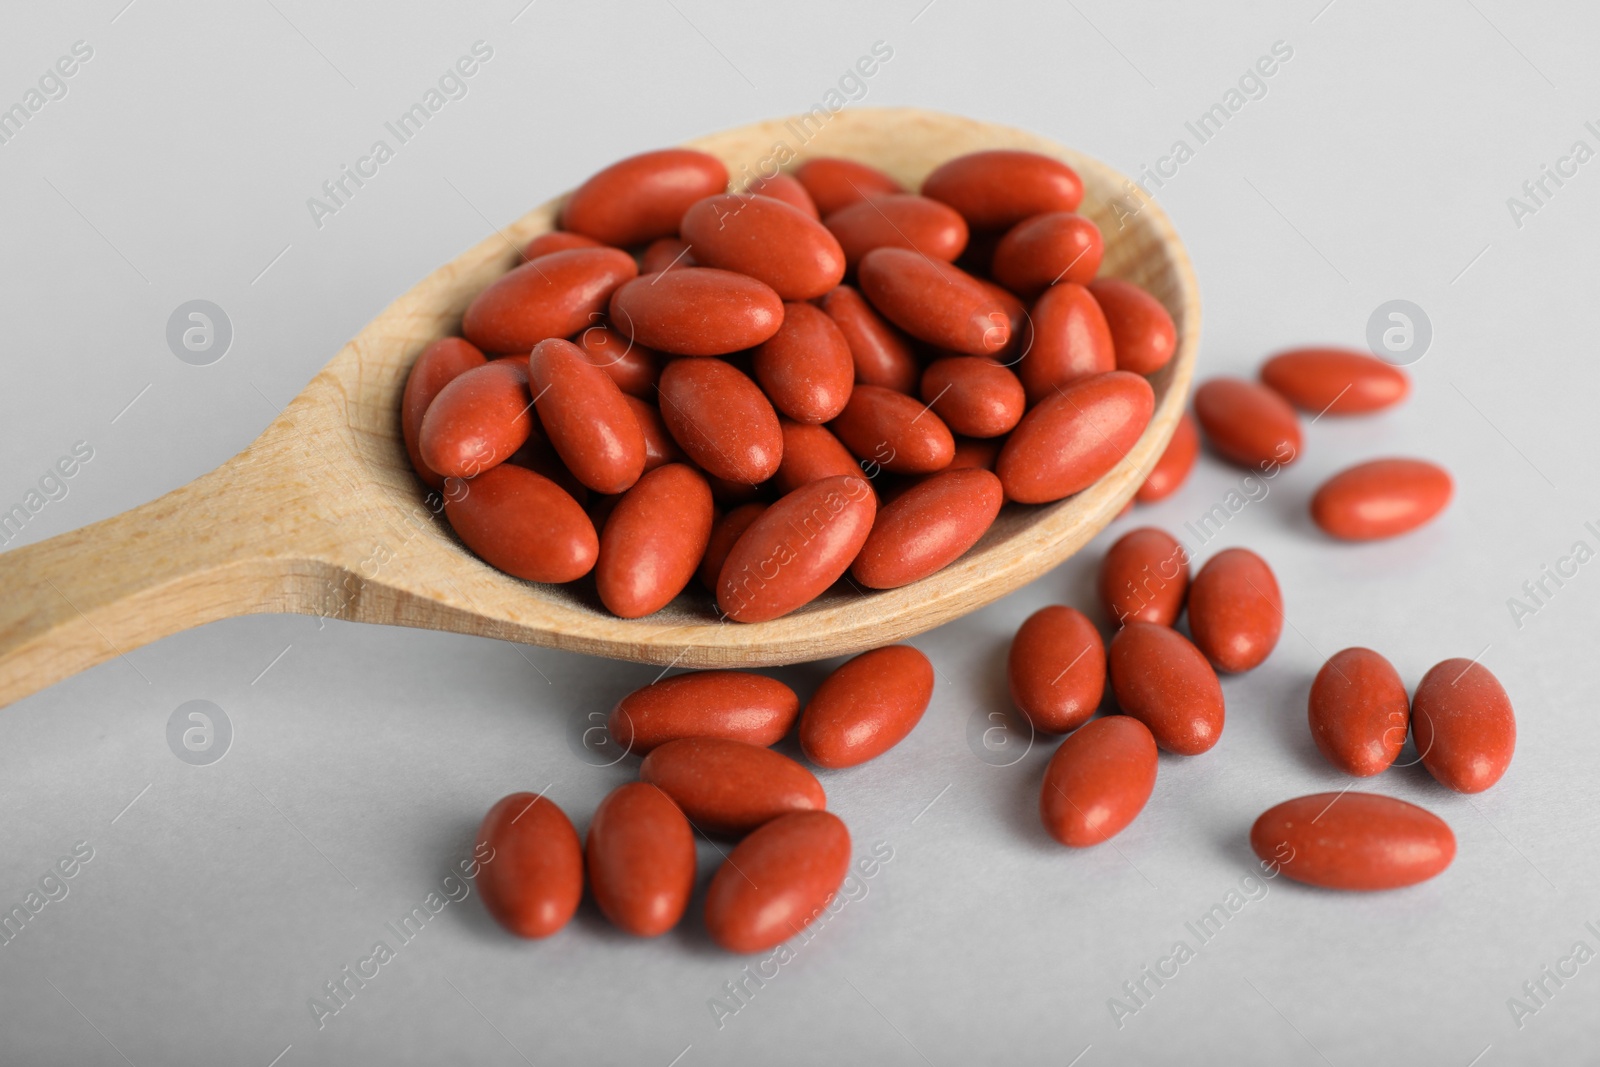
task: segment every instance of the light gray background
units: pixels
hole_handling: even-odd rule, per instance
[[[1021,619],[1051,601],[1085,605],[1108,536],[1147,521],[1178,531],[1239,482],[1239,473],[1205,457],[1181,495],[1124,519],[1077,558],[1000,603],[917,641],[939,668],[935,702],[911,739],[869,767],[821,776],[861,855],[882,841],[894,859],[719,1031],[706,1004],[746,963],[712,948],[696,915],[656,943],[619,937],[587,903],[567,931],[542,944],[503,937],[475,899],[452,905],[320,1031],[306,1003],[468,855],[476,822],[503,793],[547,788],[579,826],[633,765],[594,769],[573,748],[585,719],[658,671],[457,636],[272,616],[220,623],[129,653],[0,712],[0,904],[13,905],[79,840],[95,857],[0,956],[0,1058],[16,1063],[507,1063],[966,1062],[1509,1063],[1595,1059],[1600,962],[1589,963],[1518,1029],[1506,1001],[1600,925],[1595,639],[1600,563],[1590,563],[1519,629],[1506,602],[1600,520],[1593,475],[1599,161],[1591,161],[1519,229],[1505,202],[1600,119],[1591,7],[1487,0],[998,5],[961,0],[758,7],[709,1],[432,3],[80,1],[12,7],[0,43],[0,104],[10,105],[78,39],[95,55],[0,154],[6,388],[0,391],[0,506],[10,507],[79,439],[95,456],[15,543],[40,539],[127,509],[211,469],[248,443],[351,334],[435,265],[616,157],[813,104],[879,39],[894,49],[859,105],[914,104],[1029,127],[1132,172],[1155,159],[1280,39],[1294,58],[1158,195],[1191,249],[1206,299],[1201,374],[1248,373],[1274,348],[1309,342],[1361,344],[1371,310],[1393,297],[1418,302],[1436,330],[1407,405],[1374,418],[1311,425],[1303,458],[1207,546],[1250,545],[1277,568],[1292,626],[1265,667],[1225,681],[1230,723],[1217,749],[1197,759],[1163,757],[1154,799],[1114,845],[1070,853],[1047,840],[1034,812],[1047,743],[1006,768],[980,761],[967,739],[1004,706],[1003,650]],[[1280,799],[1348,784],[1317,757],[1304,724],[1305,689],[1326,654],[1355,643],[1383,650],[1412,685],[1438,659],[1481,654],[1516,702],[1520,747],[1503,782],[1475,798],[1447,794],[1418,768],[1392,771],[1363,787],[1423,803],[1455,828],[1459,858],[1441,878],[1400,893],[1340,896],[1275,881],[1119,1030],[1106,1003],[1256,868],[1245,837],[1255,815]],[[1305,518],[1308,495],[1335,468],[1386,453],[1435,457],[1458,477],[1458,498],[1442,520],[1410,537],[1368,546],[1330,544]],[[304,203],[480,38],[495,52],[472,82],[338,214],[315,228]],[[168,314],[196,297],[222,305],[236,332],[227,357],[207,368],[180,363],[163,340]],[[189,699],[214,700],[237,731],[222,762],[193,768],[167,749],[167,717]],[[778,672],[808,693],[825,665]]]

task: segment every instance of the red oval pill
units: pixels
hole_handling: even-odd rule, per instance
[[[1060,843],[1073,847],[1088,847],[1105,841],[1125,829],[1143,809],[1153,791],[1157,775],[1158,749],[1150,731],[1142,722],[1127,716],[1110,716],[1088,722],[1065,739],[1057,749],[1046,768],[1040,799],[1040,814],[1047,831]]]
[[[810,218],[820,220],[820,212],[803,184],[791,175],[779,172],[769,177],[758,176],[749,182],[745,191],[753,195],[765,196],[785,202],[801,211]]]
[[[1032,314],[1032,344],[1016,363],[1015,370],[1024,387],[1029,404],[1037,404],[1064,387],[1088,377],[1117,369],[1112,334],[1098,303],[1087,289],[1075,283],[1063,282],[1046,290],[1035,303]]]
[[[1266,471],[1280,465],[1286,466],[1297,458],[1301,448],[1301,430],[1294,409],[1275,392],[1245,379],[1223,377],[1208,380],[1197,389],[1193,401],[1194,413],[1209,442],[1220,456],[1241,466]]]
[[[1368,648],[1347,648],[1331,656],[1314,678],[1308,698],[1308,717],[1311,734],[1320,752],[1337,768],[1353,776],[1368,777],[1387,769],[1400,754],[1411,721],[1407,691],[1397,671],[1387,659]]]
[[[778,331],[783,319],[783,302],[776,292],[759,280],[729,271],[703,267],[681,267],[662,273],[642,276],[620,286],[612,296],[609,315],[617,331],[641,344],[672,354],[695,356],[724,355],[762,343]]]
[[[961,436],[957,436],[954,457],[946,470],[961,469],[978,469],[993,470],[1003,441],[1001,438],[976,439]]]
[[[750,486],[764,481],[775,473],[782,457],[782,435],[777,416],[766,397],[752,380],[723,360],[673,360],[664,369],[659,383],[661,412],[670,433],[691,459],[714,476]]]
[[[835,417],[848,401],[856,374],[849,345],[831,317],[809,303],[786,303],[784,320],[777,333],[756,348],[752,362],[754,376],[777,409],[790,418],[803,423],[824,423]]]
[[[488,912],[511,933],[527,938],[546,938],[563,927],[576,911],[583,890],[583,855],[578,836],[566,814],[553,802],[541,795],[523,792],[506,796],[491,807],[479,829],[475,854],[482,858],[476,885]]]
[[[601,533],[595,575],[598,594],[605,607],[620,618],[639,618],[661,609],[689,584],[706,549],[713,520],[711,491],[702,474],[684,463],[670,463],[646,474],[625,492],[610,514]]]
[[[795,178],[804,186],[823,218],[850,204],[873,195],[904,193],[904,188],[896,180],[877,168],[848,159],[829,157],[808,159],[795,169]]]
[[[550,253],[578,248],[591,248],[604,247],[603,243],[579,234],[562,231],[550,231],[533,237],[523,249],[523,260],[528,261]]]
[[[1153,296],[1136,284],[1121,279],[1107,278],[1090,282],[1087,287],[1103,310],[1112,338],[1117,368],[1144,375],[1153,374],[1167,364],[1175,353],[1177,340],[1175,324],[1166,308]]]
[[[908,394],[915,391],[921,369],[908,342],[896,328],[884,320],[855,289],[841,284],[823,298],[823,309],[839,328],[851,352],[857,382],[881,386]]]
[[[954,455],[954,438],[941,419],[915,398],[886,388],[862,384],[855,387],[846,406],[828,427],[855,456],[895,473],[931,473],[947,467]]]
[[[571,194],[562,211],[562,227],[614,246],[632,246],[677,233],[684,212],[697,201],[726,189],[728,171],[722,161],[704,152],[677,148],[647,152],[624,159],[596,173]]]
[[[1004,349],[1010,339],[1010,322],[1001,303],[976,279],[948,263],[930,259],[911,249],[883,247],[868,252],[861,260],[857,272],[861,291],[877,310],[907,333],[931,344],[972,355],[991,355]]]
[[[876,497],[865,480],[850,475],[822,479],[787,494],[756,519],[732,549],[718,579],[718,606],[725,615],[739,622],[757,622],[779,617],[815,599],[848,569],[870,532],[876,511]]]
[[[1103,238],[1097,226],[1090,219],[1072,212],[1060,211],[1040,214],[1024,219],[1009,230],[994,249],[990,272],[996,281],[1015,293],[1031,298],[1050,286],[1063,282],[1086,285],[1096,277],[1103,255]]]
[[[1038,610],[1021,625],[1010,646],[1007,664],[1010,697],[1035,728],[1046,733],[1063,733],[1079,727],[1093,716],[1103,696],[1106,673],[1106,650],[1097,628],[1083,613],[1067,606],[1053,605]]]
[[[646,445],[642,429],[627,400],[610,376],[590,363],[578,347],[565,339],[551,338],[536,345],[529,358],[529,382],[544,433],[573,476],[593,491],[610,494],[624,491],[638,480],[646,463]]]
[[[957,356],[933,361],[923,372],[920,391],[922,398],[954,433],[977,438],[997,437],[1009,432],[1021,419],[1027,406],[1023,385],[1011,370],[987,357]]]
[[[1260,815],[1250,830],[1250,845],[1260,859],[1295,881],[1325,888],[1363,891],[1399,888],[1427,880],[1442,872],[1455,857],[1456,841],[1448,825],[1427,810],[1391,797],[1349,791],[1306,796],[1283,802]]]
[[[470,303],[462,319],[462,334],[485,351],[509,353],[526,352],[546,338],[567,337],[594,323],[618,287],[638,275],[637,265],[629,254],[613,248],[580,248],[551,253],[520,265],[493,282]]]
[[[1323,483],[1311,500],[1311,518],[1329,535],[1344,540],[1372,540],[1398,536],[1426,524],[1444,510],[1453,495],[1453,481],[1443,468],[1423,460],[1393,458],[1370,461],[1345,469]]]
[[[728,555],[734,545],[748,528],[769,506],[764,502],[756,501],[736,506],[715,522],[705,553],[696,575],[703,586],[715,594],[720,573]]]
[[[797,423],[786,419],[781,421],[783,440],[783,456],[773,482],[779,494],[785,494],[824,478],[843,475],[860,476],[861,470],[855,458],[830,430],[822,426]]]
[[[842,280],[845,269],[845,254],[831,232],[815,219],[787,203],[769,197],[740,194],[721,194],[698,201],[685,212],[680,229],[682,238],[689,243],[698,262],[710,267],[737,272],[766,283],[785,301],[807,300],[824,295]]]
[[[931,700],[935,679],[932,665],[925,655],[909,645],[896,645],[864,652],[839,667],[821,683],[800,717],[799,738],[806,757],[819,766],[833,768],[855,766],[883,754],[906,737],[919,722]]]
[[[628,751],[644,756],[666,742],[693,737],[721,738],[766,748],[786,736],[800,711],[798,696],[786,684],[766,676],[735,670],[706,670],[672,676],[638,689],[623,698],[612,711],[607,725],[614,741]]]
[[[403,391],[400,420],[403,440],[413,469],[424,483],[435,489],[443,487],[444,477],[427,466],[420,453],[420,430],[426,411],[441,390],[458,376],[487,362],[483,353],[462,338],[447,337],[435,341],[425,348],[412,365]]]
[[[691,253],[689,244],[677,236],[669,236],[656,239],[648,244],[639,257],[639,271],[640,275],[658,273],[681,267],[696,266],[697,262]]]
[[[498,570],[530,581],[562,583],[574,580],[591,571],[598,554],[598,540],[591,520],[574,499],[551,480],[519,466],[503,464],[468,481],[465,494],[446,499],[445,512],[450,525],[468,548]]]
[[[1165,449],[1134,497],[1140,503],[1153,503],[1166,498],[1178,490],[1186,480],[1194,465],[1199,449],[1198,427],[1190,414],[1184,411]]]
[[[705,919],[708,932],[717,944],[730,952],[753,953],[768,950],[799,934],[825,911],[850,869],[850,838],[844,823],[831,813],[820,811],[783,815],[752,833],[734,849],[713,877],[706,896]]]
[[[605,371],[625,394],[645,399],[653,399],[662,361],[661,355],[643,345],[634,342],[606,326],[592,325],[577,335],[576,341],[587,362]]]
[[[1143,527],[1128,532],[1112,545],[1103,558],[1098,576],[1098,590],[1102,603],[1115,624],[1121,626],[1130,621],[1143,621],[1171,627],[1182,612],[1189,587],[1190,571],[1188,554],[1182,544],[1165,531],[1155,527]]]
[[[839,242],[850,268],[855,268],[866,253],[878,247],[908,248],[938,260],[953,262],[965,248],[969,230],[964,219],[952,208],[935,200],[913,194],[883,194],[856,202],[826,216],[823,222]]]
[[[1082,182],[1074,170],[1058,160],[1035,152],[999,149],[969,153],[946,162],[929,174],[922,184],[921,194],[943,202],[958,210],[974,231],[1008,228],[1031,216],[1058,211],[1075,212],[1083,196]]]
[[[695,883],[696,853],[693,832],[685,816],[663,792],[648,783],[628,782],[609,793],[597,808],[589,826],[585,848],[585,867],[596,904],[612,923],[629,934],[653,938],[675,926],[686,909]]]
[[[1413,738],[1424,765],[1438,782],[1458,792],[1475,793],[1488,789],[1500,779],[1512,760],[1516,738],[1516,721],[1510,699],[1496,677],[1486,667],[1469,659],[1458,658],[1442,661],[1427,672],[1414,693],[1411,711]]]
[[[933,474],[910,488],[879,509],[872,530],[850,570],[857,581],[871,589],[897,588],[933,574],[962,556],[990,529],[1004,501],[999,478],[985,470],[967,469]]]
[[[1260,376],[1262,381],[1297,407],[1320,414],[1363,414],[1387,408],[1402,401],[1409,391],[1409,379],[1401,369],[1367,353],[1342,348],[1312,347],[1285,351],[1274,356],[1261,365]]]
[[[425,466],[443,477],[472,478],[498,465],[517,451],[533,432],[526,367],[495,361],[462,372],[444,385],[427,408],[418,431],[418,451]]]
[[[743,835],[775,817],[798,811],[823,810],[826,800],[823,788],[810,771],[788,757],[762,746],[716,737],[691,737],[666,742],[651,750],[640,766],[640,778],[658,787],[676,802],[694,826],[707,834]]]
[[[637,397],[625,396],[626,401],[638,424],[644,440],[645,452],[644,472],[648,473],[666,464],[684,459],[683,453],[671,436],[659,411],[654,405]]]
[[[1024,503],[1049,503],[1086,489],[1114,467],[1136,443],[1149,421],[1155,403],[1152,389],[1144,378],[1120,370],[1078,380],[1037,405],[1025,415],[1002,448],[996,468],[1009,500]]]
[[[1229,548],[1215,554],[1200,570],[1190,586],[1188,597],[1189,626],[1194,643],[1218,670],[1233,673],[1251,670],[1265,660],[1279,640],[1284,618],[1282,595],[1270,566],[1258,555],[1245,548]]]
[[[1224,726],[1225,712],[1223,695],[1216,674],[1201,652],[1176,630],[1158,624],[1132,621],[1115,635],[1109,649],[1109,674],[1116,701],[1123,711],[1145,723],[1162,749],[1181,755],[1197,755],[1216,745]]]

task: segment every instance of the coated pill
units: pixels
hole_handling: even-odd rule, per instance
[[[1000,480],[989,471],[968,469],[934,474],[914,485],[878,510],[873,528],[850,570],[855,579],[868,588],[890,590],[933,574],[957,559],[980,540],[991,527],[1004,501]]]
[[[530,470],[507,464],[490,469],[469,482],[466,494],[446,499],[445,514],[453,529],[470,550],[492,566],[515,577],[538,582],[565,583],[583,576],[593,568],[598,554],[598,540],[593,523],[574,498],[554,482]]]
[[[671,361],[663,370],[659,384],[661,412],[668,430],[687,455],[708,473],[735,483],[754,485],[770,478],[777,470],[782,456],[782,435],[776,412],[757,384],[726,361],[707,359],[685,359]]]
[[[643,275],[663,272],[677,268],[699,265],[693,255],[689,244],[676,235],[656,239],[646,246],[639,258],[639,273]]]
[[[658,787],[676,802],[693,825],[705,833],[735,836],[749,832],[769,820],[796,811],[823,810],[826,799],[821,785],[807,769],[788,757],[764,747],[717,737],[693,737],[669,741],[650,751],[639,768],[641,779]]]
[[[869,534],[876,514],[876,495],[862,478],[840,475],[813,482],[782,497],[755,520],[731,550],[718,579],[717,600],[723,615],[740,622],[759,622],[782,616],[813,600],[845,573]]]
[[[1007,663],[1008,686],[1012,700],[1036,730],[1048,733],[1066,733],[1092,718],[1103,697],[1106,674],[1106,651],[1098,630],[1084,614],[1071,607],[1052,605],[1038,610],[1021,625],[1010,646]]]
[[[995,468],[1009,500],[1021,503],[1047,503],[1067,497],[1091,486],[1125,457],[1148,425],[1154,406],[1153,390],[1143,378],[1127,372],[1115,371],[1078,380],[1042,401],[1025,415],[1002,448]]]
[[[1211,749],[1221,736],[1225,717],[1223,694],[1215,672],[1201,652],[1175,629],[1147,622],[1130,622],[1114,636],[1109,649],[1109,676],[1119,708],[1148,726],[1159,747],[1179,755],[1196,755]]]
[[[795,177],[807,191],[823,218],[854,202],[874,195],[904,193],[905,189],[894,179],[882,171],[868,165],[842,158],[820,157],[803,162],[794,170]]]
[[[880,247],[907,248],[934,259],[953,262],[965,248],[969,230],[964,219],[953,209],[938,201],[911,194],[886,194],[858,201],[825,217],[824,223],[841,245],[849,268],[854,269],[867,252]]]
[[[707,153],[686,149],[665,149],[638,154],[610,165],[584,182],[568,199],[562,210],[562,227],[613,246],[632,246],[677,233],[683,215],[694,202],[723,191],[728,183],[728,171],[721,161]]]
[[[950,464],[945,470],[962,469],[976,469],[993,470],[995,466],[1002,443],[1001,438],[976,439],[957,435],[954,455]]]
[[[841,284],[823,299],[822,307],[839,328],[851,352],[857,382],[881,386],[909,394],[916,390],[920,368],[905,337],[879,315],[855,289]]]
[[[684,463],[670,463],[644,474],[613,507],[599,539],[599,549],[594,571],[598,595],[607,609],[621,618],[640,618],[662,609],[689,584],[706,549],[713,520],[712,492],[701,473]]]
[[[1442,661],[1427,672],[1413,695],[1411,717],[1413,739],[1424,766],[1443,785],[1461,793],[1479,793],[1489,788],[1501,778],[1512,760],[1516,739],[1516,722],[1510,699],[1492,671],[1475,661],[1459,658]]]
[[[579,234],[562,231],[552,231],[534,236],[523,249],[523,261],[531,260],[550,253],[578,248],[593,248],[604,247],[603,243]]]
[[[1319,414],[1364,414],[1393,406],[1403,400],[1409,391],[1409,380],[1404,371],[1367,353],[1341,348],[1316,347],[1290,350],[1273,356],[1260,369],[1261,381],[1300,409]]]
[[[783,456],[772,482],[780,494],[785,494],[824,478],[843,475],[860,476],[861,470],[855,458],[827,427],[797,423],[783,418],[781,424],[783,443]]]
[[[954,438],[942,420],[914,397],[886,388],[862,384],[854,389],[846,406],[829,425],[833,433],[857,458],[894,473],[918,474],[934,472],[947,467],[954,455]]]
[[[1176,350],[1176,328],[1169,312],[1157,299],[1136,284],[1120,279],[1107,278],[1090,282],[1087,287],[1102,309],[1111,333],[1117,368],[1144,375],[1154,374],[1170,361]]]
[[[488,352],[511,353],[527,352],[545,338],[568,337],[594,323],[618,287],[637,276],[638,266],[629,254],[613,248],[582,248],[550,253],[518,266],[489,285],[468,306],[461,321],[464,337]]]
[[[1023,416],[1027,402],[1023,386],[1011,370],[987,357],[957,356],[933,361],[923,372],[920,390],[922,398],[954,433],[977,438],[997,437],[1009,432]]]
[[[595,492],[611,494],[622,492],[638,480],[646,463],[646,445],[642,429],[623,393],[606,373],[590,364],[576,345],[557,337],[536,344],[529,359],[529,383],[544,434],[575,478]]]
[[[745,191],[751,194],[765,196],[785,202],[806,214],[810,218],[820,220],[820,213],[815,203],[803,185],[793,176],[780,172],[768,177],[759,176],[749,182]]]
[[[686,211],[681,224],[681,236],[690,245],[697,260],[705,266],[738,272],[767,284],[785,301],[807,300],[824,295],[843,279],[846,259],[837,239],[825,226],[789,204],[769,197],[722,193],[697,202]]]
[[[1098,228],[1091,220],[1072,212],[1060,211],[1036,215],[1023,220],[1008,231],[995,248],[989,271],[996,282],[1022,296],[1031,298],[1052,285],[1064,282],[1086,285],[1093,280],[1100,266],[1104,250],[1103,238]]]
[[[1410,710],[1406,689],[1397,671],[1387,659],[1368,648],[1347,648],[1331,656],[1314,678],[1308,698],[1308,720],[1314,743],[1326,759],[1341,771],[1361,778],[1375,775],[1391,766],[1401,751],[1410,725]]]
[[[475,883],[489,913],[510,932],[524,938],[545,938],[563,928],[577,909],[583,890],[583,855],[578,836],[566,814],[552,801],[541,795],[521,791],[502,798],[487,813],[477,835],[477,855],[485,855]]]
[[[1305,796],[1281,803],[1260,815],[1250,830],[1250,845],[1262,862],[1294,880],[1323,888],[1366,891],[1400,888],[1430,879],[1448,867],[1455,855],[1456,841],[1447,823],[1419,806],[1385,796],[1348,791]]]
[[[498,361],[463,371],[443,386],[425,411],[418,433],[418,450],[425,467],[444,477],[471,478],[501,463],[517,451],[532,433],[527,369],[521,362],[511,365]]]
[[[1167,446],[1134,497],[1140,503],[1153,503],[1171,496],[1184,484],[1193,467],[1199,451],[1199,431],[1193,418],[1186,410],[1176,425]]]
[[[1243,467],[1266,471],[1290,464],[1297,458],[1301,447],[1301,430],[1294,409],[1276,393],[1258,384],[1240,378],[1211,378],[1196,390],[1193,402],[1195,416],[1208,441],[1220,456]]]
[[[1393,458],[1369,461],[1344,470],[1325,481],[1312,498],[1310,507],[1313,520],[1326,533],[1341,540],[1364,541],[1398,536],[1426,524],[1447,507],[1453,494],[1453,483],[1446,470],[1430,462],[1413,459]]]
[[[594,324],[578,334],[576,341],[587,362],[605,371],[625,394],[645,399],[653,399],[662,361],[661,355],[641,344],[637,344],[608,327]]]
[[[617,703],[607,723],[613,740],[627,751],[644,756],[666,742],[693,737],[723,738],[766,748],[786,736],[801,709],[797,695],[785,683],[762,675],[735,670],[706,670],[671,676],[634,691]]]
[[[420,432],[426,411],[441,390],[458,376],[486,363],[483,353],[462,338],[440,338],[425,348],[410,369],[402,395],[401,420],[402,436],[412,467],[425,484],[437,490],[443,486],[445,478],[427,466],[420,453]]]
[[[850,866],[850,836],[843,822],[829,812],[799,812],[779,817],[751,834],[734,849],[713,877],[705,899],[705,923],[711,938],[729,952],[750,953],[766,951],[801,933],[829,907]]]
[[[1099,304],[1086,288],[1069,281],[1051,287],[1036,301],[1032,314],[1033,342],[1014,367],[1031,405],[1041,402],[1061,388],[1088,377],[1117,369],[1112,335]]]
[[[834,768],[855,766],[883,754],[906,737],[920,721],[932,697],[935,678],[932,664],[924,654],[909,645],[896,645],[864,652],[839,667],[822,682],[806,706],[799,723],[799,738],[807,759],[821,767]]]
[[[883,247],[865,254],[858,267],[858,280],[863,294],[886,318],[916,338],[966,355],[991,355],[1005,348],[1010,338],[1010,324],[1001,303],[974,278],[952,265],[928,258],[909,249]]]
[[[1284,617],[1282,596],[1271,568],[1261,557],[1245,548],[1230,548],[1217,553],[1203,565],[1191,584],[1188,597],[1189,626],[1194,643],[1218,670],[1235,673],[1251,670],[1265,660],[1279,640]]]
[[[1158,749],[1149,729],[1142,722],[1127,716],[1111,716],[1090,721],[1067,737],[1054,753],[1046,769],[1040,797],[1040,815],[1045,828],[1061,845],[1085,847],[1104,842],[1122,831],[1137,817],[1153,792],[1157,774]]]
[[[1116,625],[1121,626],[1130,621],[1143,621],[1171,627],[1182,612],[1190,578],[1189,558],[1182,544],[1165,531],[1154,527],[1143,527],[1131,531],[1119,538],[1105,554],[1098,575],[1098,590],[1102,604]]]
[[[590,823],[585,844],[585,866],[591,891],[600,910],[619,929],[640,937],[656,937],[675,926],[686,909],[695,883],[696,853],[693,832],[685,816],[666,794],[648,783],[631,782],[616,788],[599,804]]]
[[[768,505],[763,502],[756,501],[739,505],[720,517],[715,523],[697,574],[702,585],[715,594],[720,573],[728,555],[737,541],[754,521],[765,511]]]
[[[752,360],[754,376],[776,408],[791,419],[805,423],[824,423],[835,417],[848,402],[856,373],[849,345],[832,319],[824,311],[808,303],[787,303],[784,310],[784,320],[777,333],[756,348]]]
[[[648,473],[666,464],[684,459],[683,453],[671,436],[659,411],[654,405],[637,397],[625,396],[626,403],[634,416],[644,439],[645,455],[644,472]]]
[[[1082,199],[1083,187],[1078,175],[1066,164],[1042,154],[1018,150],[986,150],[959,156],[936,168],[923,182],[921,193],[954,207],[974,230],[1006,229],[1031,216],[1058,211],[1075,211]]]
[[[682,267],[658,274],[642,276],[618,287],[610,302],[610,317],[615,328],[626,337],[660,351],[677,355],[706,356],[729,354],[762,343],[778,331],[783,319],[783,301],[771,287],[746,275],[705,267]]]

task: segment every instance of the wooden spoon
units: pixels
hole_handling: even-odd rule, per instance
[[[1119,514],[1164,448],[1180,415],[1195,363],[1200,318],[1197,287],[1186,252],[1161,208],[1106,165],[1027,132],[929,111],[851,108],[819,123],[816,114],[753,124],[690,142],[726,161],[737,187],[764,169],[818,155],[846,156],[878,166],[912,189],[940,162],[977,149],[1022,148],[1062,158],[1080,174],[1086,189],[1083,209],[1107,236],[1102,274],[1137,281],[1165,304],[1177,324],[1176,358],[1153,378],[1157,408],[1145,433],[1119,465],[1088,490],[1051,506],[1008,506],[982,541],[953,565],[905,588],[866,593],[846,582],[792,615],[753,625],[719,621],[711,597],[695,586],[653,616],[629,621],[606,614],[587,579],[567,588],[511,579],[477,559],[457,541],[409,468],[398,425],[400,397],[410,363],[430,341],[457,332],[461,315],[474,295],[516,263],[527,240],[554,227],[561,199],[552,200],[427,276],[351,340],[249,448],[220,468],[152,502],[85,528],[0,555],[0,706],[78,671],[185,628],[246,613],[289,612],[453,631],[615,658],[696,667],[754,666],[814,660],[889,644],[973,611],[1052,569]]]

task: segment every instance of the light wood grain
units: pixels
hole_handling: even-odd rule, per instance
[[[1123,461],[1093,487],[1067,500],[1044,507],[1008,506],[985,538],[964,557],[934,576],[900,589],[863,594],[845,584],[790,616],[752,626],[718,621],[711,598],[696,587],[652,617],[625,622],[603,611],[588,580],[560,588],[521,582],[492,569],[467,552],[431,508],[408,466],[398,427],[399,398],[409,365],[428,342],[454,332],[471,297],[518,260],[518,247],[553,224],[561,201],[545,203],[428,276],[352,339],[248,449],[209,475],[130,512],[0,556],[0,704],[11,702],[78,671],[185,628],[235,615],[282,611],[461,632],[615,658],[700,667],[799,663],[906,639],[985,605],[1054,567],[1104,527],[1132,496],[1173,432],[1193,373],[1200,326],[1198,291],[1187,255],[1162,210],[1150,200],[1119,226],[1111,201],[1125,194],[1126,178],[1095,160],[1020,130],[914,109],[854,109],[826,118],[769,121],[709,136],[691,143],[726,160],[736,185],[773,164],[816,155],[840,155],[875,164],[913,188],[943,160],[977,149],[1012,147],[1044,152],[1067,161],[1085,180],[1084,207],[1107,236],[1102,274],[1137,280],[1166,305],[1176,321],[1180,345],[1172,363],[1152,379],[1158,404],[1149,427]]]

